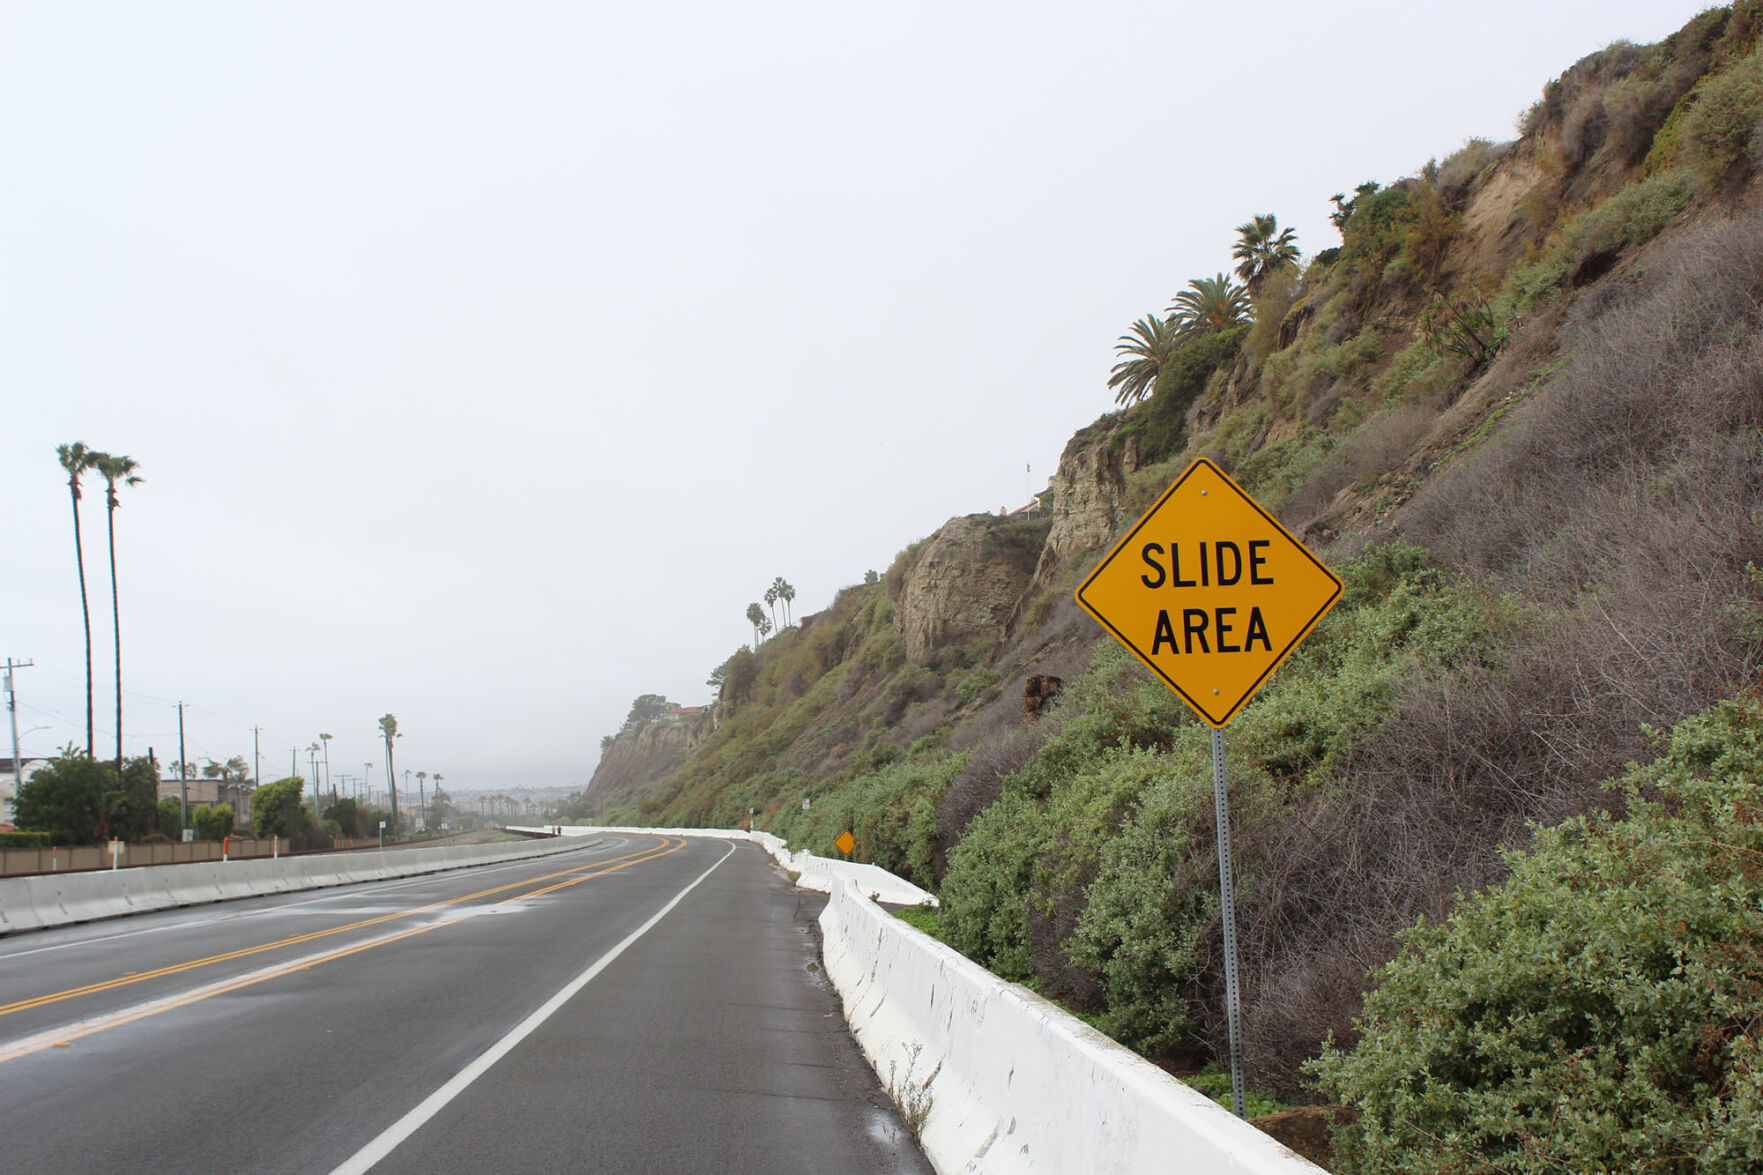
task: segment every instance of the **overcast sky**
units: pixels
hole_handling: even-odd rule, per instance
[[[0,657],[35,660],[17,675],[23,749],[37,755],[84,738],[84,665],[69,495],[54,449],[73,440],[139,460],[145,478],[116,513],[127,752],[177,758],[176,702],[186,701],[190,759],[250,756],[257,725],[269,779],[322,731],[331,733],[332,773],[384,775],[376,719],[399,717],[398,767],[442,773],[450,790],[588,784],[600,743],[644,691],[700,704],[708,672],[752,635],[743,612],[781,574],[806,615],[954,515],[1019,506],[1047,479],[1069,434],[1113,407],[1105,385],[1116,337],[1194,278],[1227,269],[1234,225],[1273,211],[1310,253],[1337,244],[1327,197],[1370,177],[1390,182],[1475,136],[1506,139],[1545,81],[1614,39],[1659,40],[1706,6],[1693,0],[1497,0],[1477,6],[1355,0],[1300,4],[776,3],[89,3],[0,1]],[[101,757],[115,739],[103,487],[89,483],[84,508]]]

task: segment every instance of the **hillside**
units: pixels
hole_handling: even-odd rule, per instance
[[[1445,924],[1470,894],[1499,890],[1542,827],[1634,804],[1604,782],[1660,752],[1662,731],[1755,688],[1763,661],[1763,193],[1756,179],[1763,90],[1757,4],[1708,11],[1660,45],[1614,44],[1550,81],[1513,143],[1471,142],[1412,176],[1366,183],[1336,198],[1342,243],[1296,264],[1275,259],[1248,279],[1247,310],[1204,327],[1181,315],[1139,323],[1142,392],[1073,437],[1034,516],[957,518],[815,614],[730,658],[712,732],[679,764],[593,782],[573,815],[652,824],[757,824],[821,854],[850,826],[859,855],[940,892],[939,932],[958,949],[1084,1014],[1117,1038],[1175,1069],[1211,1063],[1225,1053],[1207,730],[1074,606],[1071,590],[1109,544],[1197,455],[1212,457],[1336,569],[1348,586],[1339,605],[1229,729],[1250,1081],[1298,1102],[1354,1089],[1339,1073],[1321,1088],[1305,1070],[1328,1040],[1351,1047],[1367,993],[1415,923]],[[1689,1105],[1755,1086],[1756,982],[1748,1019],[1704,1039]],[[1530,1171],[1525,1129],[1470,1156]],[[1394,1169],[1390,1151],[1366,1145],[1363,1170]],[[1575,1141],[1553,1161],[1590,1170]],[[1738,970],[1763,973],[1749,937]]]

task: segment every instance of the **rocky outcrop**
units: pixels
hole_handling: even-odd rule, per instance
[[[602,805],[614,804],[631,799],[681,766],[713,729],[712,713],[706,711],[659,718],[636,730],[616,736],[606,745],[586,793],[589,799]]]
[[[1075,555],[1103,550],[1113,541],[1118,525],[1124,521],[1122,505],[1129,475],[1139,467],[1138,437],[1129,437],[1117,444],[1110,434],[1097,439],[1085,439],[1080,436],[1067,445],[1049,485],[1052,493],[1051,528],[1025,595],[1025,600],[1055,580]]]
[[[998,637],[1030,578],[1024,562],[999,553],[1000,544],[991,541],[994,528],[1014,525],[1009,521],[989,515],[972,515],[951,520],[929,539],[913,566],[906,573],[895,621],[904,641],[909,662],[920,665],[931,663],[938,649],[963,646],[975,640]]]

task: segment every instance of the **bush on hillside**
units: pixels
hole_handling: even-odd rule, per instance
[[[1686,161],[1710,188],[1721,189],[1740,183],[1752,173],[1759,159],[1759,123],[1763,121],[1763,52],[1753,52],[1725,71],[1708,79],[1699,89],[1696,101],[1683,118],[1680,145]]]
[[[1763,702],[1748,698],[1722,703],[1677,725],[1664,755],[1621,780],[1625,819],[1595,813],[1541,832],[1531,852],[1510,855],[1511,878],[1464,901],[1444,926],[1417,926],[1367,999],[1357,1048],[1328,1050],[1313,1070],[1332,1092],[1364,1114],[1336,1137],[1349,1170],[1427,1173],[1450,1169],[1545,1173],[1566,1170],[1755,1171],[1763,1161],[1763,809],[1756,784],[1763,775]]]

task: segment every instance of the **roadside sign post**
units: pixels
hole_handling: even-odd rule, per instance
[[[1076,601],[1187,703],[1211,731],[1229,1043],[1234,1111],[1246,1118],[1233,882],[1223,729],[1331,608],[1343,590],[1339,579],[1208,458],[1198,458],[1183,473],[1097,566],[1076,592]]]
[[[851,856],[855,847],[855,841],[851,830],[845,829],[835,840],[835,845],[848,860]]]

